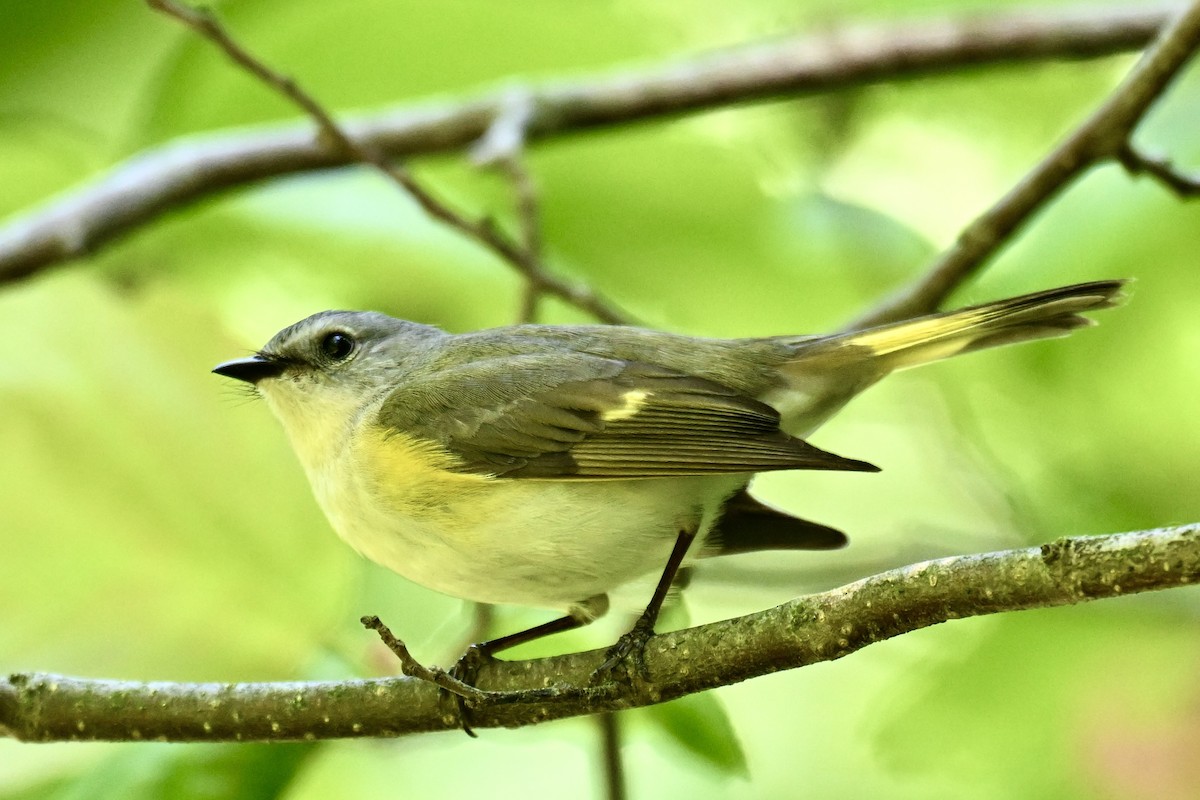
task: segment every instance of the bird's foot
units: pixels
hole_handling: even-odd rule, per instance
[[[450,696],[455,700],[458,719],[463,730],[472,737],[476,736],[470,724],[470,709],[475,705],[488,702],[492,697],[491,693],[478,689],[473,684],[479,668],[492,658],[478,645],[471,645],[450,671],[424,666],[412,656],[403,642],[395,637],[387,626],[377,616],[365,616],[360,619],[364,627],[376,631],[382,641],[398,658],[404,675],[432,683],[441,689],[443,697]]]
[[[495,661],[485,643],[475,643],[468,646],[463,654],[448,672],[449,676],[460,684],[474,688],[479,671],[485,665]],[[456,703],[460,725],[463,731],[473,738],[477,736],[471,726],[472,707],[478,699],[455,693],[453,696]],[[481,695],[486,694],[476,688]]]
[[[621,636],[607,652],[605,661],[592,673],[591,680],[593,684],[602,683],[614,679],[617,668],[624,666],[626,679],[630,681],[648,681],[649,675],[645,663],[645,649],[649,641],[654,635],[654,620],[642,615],[627,633]]]

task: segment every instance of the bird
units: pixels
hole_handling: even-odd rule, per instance
[[[824,451],[805,440],[853,397],[892,372],[980,349],[1067,334],[1094,321],[1082,315],[1123,301],[1122,279],[1077,284],[850,332],[732,339],[703,338],[630,326],[517,325],[457,334],[376,312],[324,310],[279,331],[254,355],[218,364],[212,372],[252,384],[280,422],[335,533],[359,553],[416,583],[464,600],[542,608],[562,615],[544,624],[477,644],[473,653],[487,657],[528,640],[590,623],[607,612],[611,590],[647,575],[660,574],[654,593],[635,625],[610,648],[604,667],[641,655],[680,568],[696,559],[773,549],[834,549],[847,543],[843,531],[772,509],[747,491],[756,473],[780,470],[879,471],[872,463]]]

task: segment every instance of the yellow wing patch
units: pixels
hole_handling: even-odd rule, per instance
[[[602,420],[608,422],[623,420],[634,416],[645,404],[653,393],[643,390],[634,389],[621,394],[622,405],[618,407],[605,412],[601,416]]]

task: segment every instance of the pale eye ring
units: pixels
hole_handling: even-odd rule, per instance
[[[323,354],[332,361],[341,361],[347,358],[354,351],[356,343],[354,339],[350,334],[340,331],[333,331],[325,335],[320,342],[320,348]]]

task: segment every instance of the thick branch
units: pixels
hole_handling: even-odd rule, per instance
[[[968,279],[1036,213],[1076,179],[1101,161],[1120,161],[1128,170],[1141,169],[1164,181],[1177,176],[1160,163],[1136,162],[1129,140],[1135,127],[1200,45],[1200,2],[1191,5],[1166,27],[1114,93],[1085,122],[1053,150],[1022,181],[961,233],[953,246],[940,256],[923,278],[848,327],[863,328],[918,316],[936,309],[954,289]],[[1179,191],[1181,182],[1172,187]]]
[[[517,727],[559,718],[651,704],[781,670],[840,658],[876,642],[952,619],[1033,608],[1056,606],[1189,584],[1200,578],[1200,524],[1149,531],[1064,539],[1039,547],[942,559],[895,569],[822,594],[802,597],[764,612],[654,637],[645,652],[650,682],[640,690],[612,684],[590,689],[588,678],[606,656],[603,650],[524,662],[495,662],[482,668],[477,683],[484,691],[504,693],[502,702],[476,709],[471,717],[474,727]],[[26,741],[95,740],[247,741],[392,736],[458,727],[457,714],[431,683],[410,678],[322,683],[208,684],[141,683],[89,680],[42,674],[16,674],[0,684],[0,731]]]
[[[578,81],[552,83],[526,91],[534,109],[526,133],[531,141],[587,129],[680,115],[752,100],[827,92],[876,82],[909,79],[972,65],[1102,56],[1143,46],[1168,18],[1167,10],[1133,5],[1128,8],[1022,13],[854,29],[743,47],[666,64]],[[176,141],[119,164],[91,185],[68,194],[0,229],[0,282],[16,281],[51,265],[84,256],[164,214],[212,194],[278,176],[345,165],[356,161],[352,154],[314,136],[310,126],[293,124],[264,131],[222,133]],[[355,141],[392,158],[462,149],[483,136],[510,101],[512,89],[464,101],[401,107],[343,124]]]

